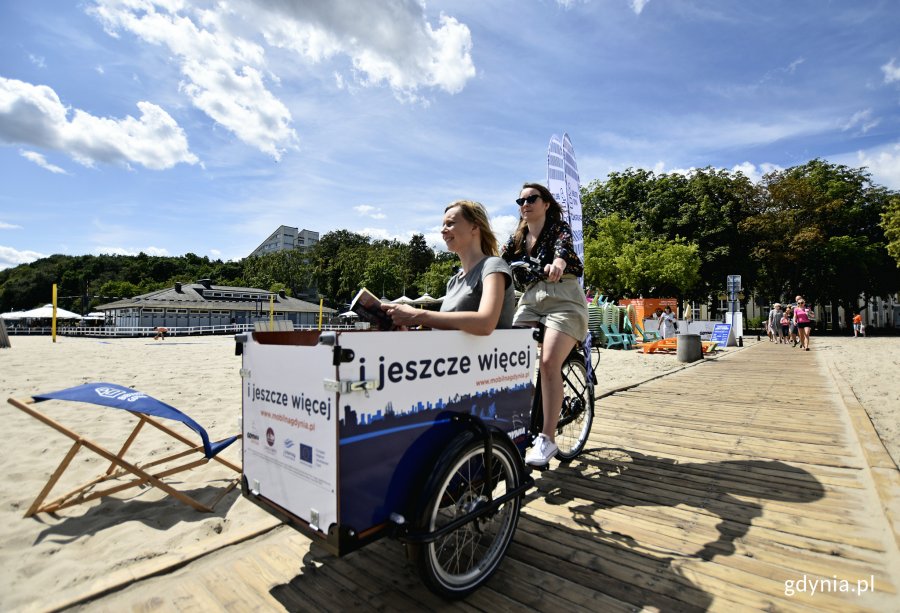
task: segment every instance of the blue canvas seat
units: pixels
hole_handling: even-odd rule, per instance
[[[150,484],[197,510],[211,512],[217,502],[237,484],[242,468],[217,455],[239,438],[240,434],[212,443],[205,429],[187,415],[167,404],[131,388],[109,383],[96,382],[48,393],[34,395],[30,400],[7,399],[9,403],[75,441],[72,446],[26,513],[26,517],[42,512],[50,512],[99,498],[134,487]],[[114,453],[36,410],[32,405],[49,400],[59,400],[94,404],[127,411],[138,418],[138,422],[124,442],[118,453]],[[239,474],[210,504],[204,504],[171,486],[164,478],[205,464],[213,459]],[[49,502],[44,501],[82,446],[111,462],[106,472],[87,483]],[[145,424],[151,425],[172,438],[186,445],[187,449],[143,463],[125,460],[124,456]],[[162,418],[181,422],[196,433],[200,439],[199,445],[155,419]],[[101,484],[115,480],[120,481],[100,490]],[[191,455],[202,457],[184,461]],[[132,478],[123,483],[120,478]]]

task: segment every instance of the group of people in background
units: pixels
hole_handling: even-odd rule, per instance
[[[796,296],[794,304],[783,305],[776,302],[770,312],[766,324],[766,331],[770,342],[789,344],[793,347],[799,347],[803,350],[809,351],[810,339],[810,334],[815,315],[812,309],[806,306],[806,303],[802,296]]]

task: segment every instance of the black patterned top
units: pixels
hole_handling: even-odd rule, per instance
[[[583,265],[581,260],[574,250],[572,231],[570,227],[565,221],[560,220],[550,224],[545,224],[530,254],[532,258],[538,260],[542,269],[558,257],[566,262],[565,274],[571,274],[581,278],[583,274]],[[501,250],[501,257],[509,263],[525,260],[525,248],[523,243],[521,252],[516,253],[513,234]],[[514,269],[513,274],[518,284],[527,285],[534,281],[539,280],[537,276],[527,270],[521,269]],[[528,231],[526,226],[525,234],[527,238]]]

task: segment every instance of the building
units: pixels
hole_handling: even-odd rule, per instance
[[[304,252],[314,245],[319,241],[319,236],[318,232],[282,225],[258,246],[250,255],[252,257],[285,250],[298,249]]]
[[[118,327],[168,327],[215,326],[233,324],[249,324],[259,321],[268,321],[272,309],[276,320],[290,320],[297,327],[313,327],[319,324],[319,305],[286,296],[284,292],[275,293],[260,289],[214,285],[210,279],[202,279],[192,284],[176,283],[174,287],[153,292],[99,306],[96,310],[105,312],[107,322],[112,322]],[[322,308],[323,321],[328,321],[336,311],[330,308]]]

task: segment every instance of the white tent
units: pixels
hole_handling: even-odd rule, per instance
[[[41,307],[20,313],[21,318],[39,319],[44,318],[49,319],[53,317],[53,309],[52,304],[47,304]],[[82,316],[67,310],[58,308],[56,310],[56,315],[57,319],[82,319]]]
[[[391,301],[390,302],[390,303],[395,304],[413,304],[414,302],[413,300],[408,297],[404,295],[399,298]]]
[[[443,302],[443,298],[436,299],[436,298],[431,297],[427,292],[411,302],[413,304],[421,306],[425,306],[439,304]]]
[[[359,316],[356,312],[352,311],[346,311],[346,312],[339,314],[338,317],[343,318],[358,318]]]
[[[92,321],[105,321],[105,313],[101,312],[92,312],[82,318],[85,320]]]
[[[0,314],[0,318],[7,320],[16,320],[24,318],[23,313],[25,312],[9,312]]]

